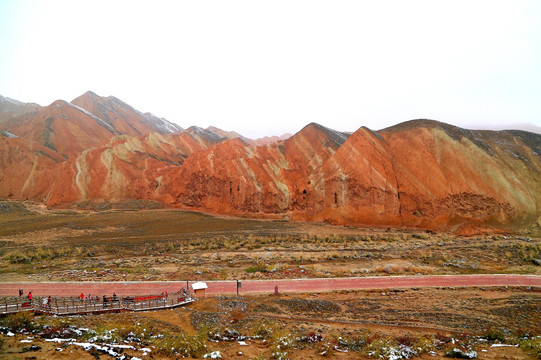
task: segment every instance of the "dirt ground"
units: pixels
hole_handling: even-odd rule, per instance
[[[526,332],[538,336],[541,332],[541,288],[504,288],[411,289],[407,290],[388,289],[364,291],[345,291],[326,293],[230,297],[215,297],[199,300],[188,307],[162,311],[100,315],[64,318],[64,327],[95,329],[102,332],[106,329],[118,329],[125,324],[131,324],[140,331],[147,328],[156,335],[185,333],[194,336],[203,329],[223,334],[217,337],[208,336],[208,352],[219,351],[223,358],[270,359],[282,335],[294,340],[286,346],[288,359],[321,359],[328,356],[346,359],[370,359],[363,350],[350,345],[354,340],[389,339],[396,344],[411,344],[421,339],[438,339],[440,345],[433,347],[431,351],[415,357],[421,359],[442,359],[454,347],[465,346],[477,352],[478,358],[495,359],[533,359],[523,348],[514,346]],[[11,336],[1,335],[0,359],[30,358],[43,359],[93,359],[94,355],[79,346],[47,342],[37,333]],[[132,356],[141,355],[141,348],[152,349],[148,358],[163,359],[170,358],[159,354],[150,337],[140,341],[120,342],[135,347],[122,353]],[[262,324],[275,332],[262,337],[256,337],[261,331]],[[44,317],[34,321],[46,324],[58,322],[58,319]],[[79,338],[74,332],[67,332],[65,338]],[[321,355],[323,348],[330,348],[327,356]],[[28,350],[31,345],[41,347],[35,351]],[[301,340],[311,336],[315,341]],[[508,346],[493,347],[502,342]],[[113,358],[103,354],[98,358]],[[32,341],[21,344],[21,340]]]
[[[371,229],[340,227],[322,224],[220,217],[176,210],[102,211],[49,210],[32,203],[0,202],[0,281],[109,281],[258,279],[435,274],[515,273],[520,274],[541,274],[541,240],[522,235],[488,235],[469,237],[407,229]],[[86,349],[73,343],[96,338],[92,344],[124,344],[134,348],[120,350],[117,357],[165,359],[180,357],[178,349],[190,348],[196,358],[217,350],[224,359],[318,359],[326,357],[352,359],[396,358],[392,351],[417,349],[415,359],[441,359],[455,348],[465,351],[476,351],[478,359],[529,359],[541,337],[541,288],[521,287],[488,287],[483,288],[440,288],[388,289],[298,294],[209,298],[176,310],[63,318],[35,317],[28,319],[0,318],[0,359],[77,359],[114,358],[93,347]],[[31,330],[19,328],[9,337],[10,328],[22,322]],[[44,341],[55,337],[77,340],[58,343]]]
[[[118,211],[88,212],[69,210],[48,210],[31,203],[0,203],[0,259],[0,272],[2,281],[12,281],[187,280],[264,279],[389,275],[500,273],[541,274],[541,240],[527,236],[507,235],[489,235],[473,237],[461,237],[446,233],[433,233],[420,230],[348,228],[315,223],[298,223],[279,220],[263,220],[217,217],[199,213],[170,210]]]

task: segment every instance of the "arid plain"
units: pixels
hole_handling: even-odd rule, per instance
[[[358,228],[309,223],[227,217],[176,210],[104,210],[100,211],[50,210],[38,203],[0,202],[1,277],[3,282],[122,281],[268,279],[458,274],[540,274],[541,241],[536,238],[504,234],[464,237],[451,234],[388,228]],[[111,357],[95,349],[44,341],[53,338],[76,338],[82,343],[97,336],[104,343],[129,341],[133,349],[126,349],[120,356],[141,356],[141,348],[149,348],[152,359],[177,357],[169,347],[186,348],[190,356],[200,357],[218,350],[223,358],[280,358],[302,359],[329,356],[341,358],[372,358],[402,352],[402,357],[439,358],[457,349],[476,352],[480,358],[528,359],[534,350],[541,320],[541,287],[497,287],[461,287],[397,289],[392,288],[333,292],[246,294],[211,297],[182,308],[133,314],[115,314],[57,318],[45,316],[29,318],[3,317],[3,326],[29,327],[13,337],[2,335],[2,358],[34,356],[38,358],[76,358]],[[513,346],[491,347],[495,342]],[[29,351],[32,344],[41,349]],[[30,337],[32,343],[20,343]],[[113,331],[110,339],[106,340],[108,332]],[[129,334],[138,334],[135,341]]]

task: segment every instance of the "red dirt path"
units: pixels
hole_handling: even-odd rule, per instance
[[[338,290],[373,289],[400,288],[433,287],[495,286],[541,286],[541,276],[533,275],[444,275],[442,276],[395,276],[351,278],[311,279],[257,280],[243,280],[239,293],[273,293],[276,285],[280,292],[314,292]],[[18,296],[18,289],[23,289],[26,296],[28,291],[33,291],[33,295],[38,296],[50,295],[55,296],[77,296],[82,292],[85,296],[89,293],[93,295],[111,294],[115,292],[118,296],[149,294],[156,294],[165,291],[171,294],[186,286],[186,281],[168,281],[146,282],[52,282],[0,283],[0,296]],[[207,295],[226,294],[236,294],[236,281],[207,281]]]

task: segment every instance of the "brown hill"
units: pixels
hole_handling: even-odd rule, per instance
[[[19,138],[4,137],[0,133],[0,198],[9,199],[23,199],[46,198],[50,191],[56,172],[57,165],[65,160],[60,155],[50,149],[30,140]]]
[[[135,136],[139,136],[153,132],[157,132],[161,134],[178,133],[184,131],[181,127],[164,119],[149,113],[142,113],[124,102],[112,96],[106,97],[102,97],[90,91],[89,91],[70,102],[90,112],[98,117],[108,124],[120,134]]]
[[[81,106],[58,100],[45,108],[0,97],[0,198],[40,200],[50,206],[69,206],[94,203],[151,200],[168,206],[226,214],[283,217],[299,220],[325,221],[338,224],[413,227],[453,231],[466,234],[489,230],[541,232],[541,135],[522,131],[480,131],[468,130],[431,120],[410,121],[376,132],[363,127],[352,134],[338,132],[316,124],[310,124],[287,140],[256,146],[254,141],[213,127],[205,129],[193,126],[179,133],[159,119],[141,113],[113,97],[102,98],[92,93],[87,93],[73,101]],[[163,131],[142,133],[151,129]]]
[[[237,138],[242,140],[248,144],[253,146],[256,145],[266,145],[278,142],[278,141],[285,140],[294,135],[287,133],[280,136],[267,136],[260,138],[254,140],[243,136],[238,133],[234,131],[227,131],[217,128],[213,126],[209,126],[206,130],[211,131],[215,133],[221,137],[225,139],[235,139]]]
[[[73,203],[100,202],[117,202],[135,199],[151,199],[154,192],[159,190],[162,185],[162,173],[166,173],[169,167],[178,167],[194,152],[204,150],[216,140],[203,136],[197,138],[187,131],[182,133],[165,135],[152,133],[138,138],[126,135],[113,137],[108,143],[87,150],[63,163],[58,170],[58,176],[52,186],[46,201],[47,205],[54,206]]]
[[[254,140],[245,137],[234,131],[226,131],[213,126],[209,126],[206,130],[214,133],[225,139],[229,139],[229,140],[238,138],[250,145],[255,145],[255,144]]]
[[[183,166],[171,172],[164,180],[164,187],[157,195],[160,200],[174,206],[187,207],[229,214],[244,213],[261,213],[274,214],[285,213],[297,206],[303,206],[310,174],[320,167],[324,160],[330,157],[348,137],[343,134],[315,124],[310,124],[290,139],[272,145],[252,147],[239,139],[234,139],[212,147],[205,151],[195,153],[187,159]]]
[[[395,225],[436,229],[458,229],[465,223],[490,226],[502,229],[512,229],[529,225],[537,226],[541,204],[541,161],[541,135],[522,132],[469,131],[438,122],[421,120],[409,122],[375,133],[363,128],[354,133],[337,152],[323,167],[317,185],[319,190],[315,194],[324,194],[323,205],[313,206],[308,218],[344,224],[354,223],[361,224]]]
[[[274,143],[279,141],[288,139],[289,138],[294,135],[288,133],[284,133],[283,135],[279,136],[267,136],[253,140],[254,144],[257,145],[265,145]]]
[[[3,118],[0,122],[0,129],[22,138],[37,142],[67,158],[98,144],[105,142],[113,136],[118,135],[117,131],[98,117],[77,106],[62,100],[58,100],[45,107],[35,107],[33,111],[10,117]]]
[[[42,107],[38,105],[33,103],[25,103],[12,99],[0,95],[0,123],[5,120],[13,117],[22,115],[26,113],[35,113]]]
[[[165,184],[157,199],[174,206],[230,214],[282,214],[300,220],[315,220],[343,224],[416,227],[469,233],[475,229],[539,229],[541,202],[541,135],[517,131],[471,131],[432,121],[421,120],[405,123],[376,133],[362,127],[346,140],[347,135],[312,124],[288,140],[271,145],[251,147],[238,140],[217,145],[189,157],[181,168],[174,169],[164,180]]]

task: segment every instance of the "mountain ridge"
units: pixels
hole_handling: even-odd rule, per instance
[[[0,97],[0,198],[39,201],[51,207],[88,207],[93,205],[136,200],[161,206],[233,215],[280,218],[304,221],[320,221],[341,225],[407,227],[470,234],[482,231],[518,231],[526,233],[541,233],[541,135],[519,130],[469,130],[434,120],[416,119],[375,131],[362,126],[352,133],[340,132],[316,123],[310,123],[296,133],[273,142],[258,142],[231,131],[193,126],[184,129],[149,113],[143,113],[112,96],[104,98],[90,91],[69,102],[58,100],[45,107]]]

